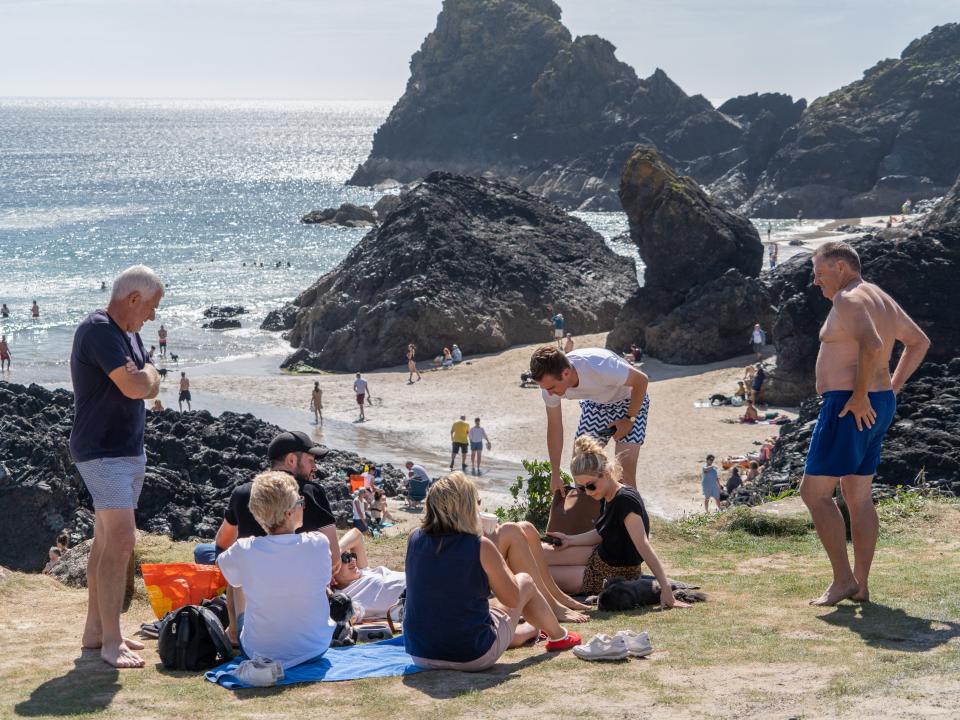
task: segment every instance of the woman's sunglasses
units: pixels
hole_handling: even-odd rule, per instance
[[[303,508],[305,505],[305,501],[302,496],[289,508],[288,512],[292,512],[298,508]]]
[[[590,482],[583,485],[575,484],[575,488],[579,491],[591,492],[595,491],[597,486],[595,482]]]

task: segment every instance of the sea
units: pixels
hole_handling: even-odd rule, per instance
[[[0,318],[0,329],[10,343],[19,382],[27,379],[50,385],[68,383],[70,347],[75,326],[89,311],[106,305],[111,278],[131,264],[142,263],[155,269],[168,285],[156,322],[148,325],[143,340],[149,348],[161,321],[168,329],[170,350],[178,355],[180,368],[240,359],[279,357],[290,350],[279,334],[258,329],[266,313],[292,298],[340,262],[367,230],[300,224],[303,213],[345,202],[373,204],[383,193],[343,184],[370,150],[373,135],[390,110],[390,102],[358,102],[0,98],[0,300],[10,308],[10,318]],[[641,278],[643,268],[634,245],[623,237],[628,228],[624,213],[575,213],[604,236],[613,250],[635,260]],[[204,330],[202,312],[211,305],[243,305],[247,311],[238,330]],[[762,237],[770,223],[776,240],[791,233],[791,222],[757,220]],[[36,299],[41,317],[31,319],[30,306]]]

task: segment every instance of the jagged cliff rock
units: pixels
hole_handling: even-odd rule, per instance
[[[765,286],[756,278],[761,268],[763,251],[758,233],[749,221],[717,205],[691,178],[678,176],[652,148],[638,148],[623,167],[619,197],[629,218],[630,235],[645,263],[644,285],[618,315],[616,325],[607,338],[607,347],[618,350],[635,343],[645,346],[649,354],[666,361],[685,364],[707,362],[743,354],[754,322],[770,320],[773,313]]]
[[[930,33],[910,43],[898,59],[883,60],[865,72],[863,78],[812,102],[794,130],[788,134],[758,181],[756,189],[740,210],[747,215],[765,217],[794,217],[800,209],[806,216],[837,217],[893,213],[908,196],[915,200],[942,195],[960,172],[960,134],[957,130],[960,113],[960,22],[935,27]]]
[[[310,360],[323,369],[360,370],[402,364],[407,343],[414,342],[428,355],[457,342],[466,354],[502,350],[514,344],[550,340],[553,330],[547,319],[562,310],[569,328],[577,334],[609,330],[619,309],[638,287],[634,262],[612,252],[597,232],[544,200],[507,183],[436,172],[402,197],[401,204],[354,248],[337,268],[325,275],[295,300],[298,313],[289,337],[293,346],[311,351]]]

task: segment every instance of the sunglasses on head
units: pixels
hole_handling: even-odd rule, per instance
[[[340,557],[343,564],[348,564],[352,559],[356,559],[357,557],[356,553],[350,552],[342,552]]]
[[[575,484],[575,488],[579,491],[591,492],[595,491],[597,486],[595,482],[591,481],[583,485]]]

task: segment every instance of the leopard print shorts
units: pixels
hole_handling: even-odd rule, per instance
[[[616,566],[607,564],[599,556],[599,546],[596,546],[589,558],[584,572],[582,594],[587,595],[598,594],[603,588],[604,580],[611,578],[618,577],[630,580],[640,579],[641,575],[641,565],[627,566]]]

